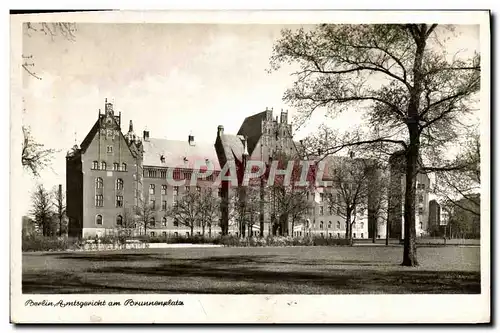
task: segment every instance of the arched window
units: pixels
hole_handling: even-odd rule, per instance
[[[106,170],[106,162],[102,161],[101,164],[101,170]]]
[[[364,227],[364,222],[361,222],[360,224],[360,228],[363,229]]]
[[[166,217],[163,217],[162,220],[162,226],[166,227],[167,225],[167,221]]]
[[[95,183],[95,187],[98,189],[103,188],[103,179],[101,177],[97,177]]]
[[[150,184],[149,189],[149,194],[154,195],[155,193],[155,186],[154,184]]]
[[[123,223],[123,217],[120,215],[119,214],[116,218],[116,224],[121,226]]]
[[[421,222],[419,222],[419,226],[421,230],[423,227],[423,223]]]
[[[320,229],[323,229],[323,221],[320,221]]]
[[[155,226],[155,217],[151,217],[149,222],[150,226]]]
[[[336,224],[336,228],[339,229],[340,229],[340,222],[337,221]]]
[[[116,181],[116,189],[121,190],[123,189],[124,184],[122,179],[120,178],[119,177]]]
[[[92,169],[96,170],[99,169],[99,165],[98,161],[93,161],[92,168]]]
[[[113,169],[114,171],[118,171],[119,167],[119,163],[113,163]]]
[[[332,223],[330,220],[328,223],[328,228],[332,228]]]
[[[97,215],[95,221],[97,225],[101,225],[103,224],[102,221],[103,223],[102,219],[102,215]]]
[[[122,171],[127,171],[127,164],[126,163],[122,163]]]

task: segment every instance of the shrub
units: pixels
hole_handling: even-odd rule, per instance
[[[83,244],[77,239],[62,237],[47,237],[40,235],[36,234],[32,234],[23,236],[22,241],[22,251],[28,252],[37,251],[61,251],[80,248]]]

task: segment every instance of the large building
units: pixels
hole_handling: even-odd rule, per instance
[[[389,161],[390,171],[390,176],[388,192],[388,216],[387,220],[389,233],[389,238],[404,238],[404,197],[406,180],[404,152],[396,152],[391,157]],[[415,228],[417,237],[423,237],[429,235],[429,211],[428,207],[430,188],[430,180],[427,174],[418,172],[416,182]],[[383,237],[385,237],[386,232],[383,232]]]
[[[167,216],[167,211],[185,192],[211,186],[228,163],[234,163],[239,169],[244,168],[247,162],[253,160],[268,163],[281,154],[303,159],[300,144],[293,140],[292,128],[288,121],[287,111],[281,111],[280,116],[274,118],[272,109],[247,117],[236,134],[225,133],[222,124],[216,129],[214,144],[196,141],[194,135],[187,135],[185,140],[155,139],[147,130],[137,135],[130,119],[127,133],[122,131],[121,113],[115,111],[112,103],[105,101],[104,113],[99,110],[96,121],[80,145],[76,145],[68,152],[66,160],[67,212],[69,220],[69,236],[84,237],[113,233],[128,220],[132,209],[145,203],[155,207],[154,214],[150,217],[146,231],[149,235],[158,236],[169,234],[186,235],[191,230]],[[324,198],[325,193],[335,192],[335,188],[316,187],[306,195],[311,205],[307,215],[292,224],[288,218],[280,222],[280,234],[300,236],[311,235],[340,238],[345,237],[345,219],[340,211],[330,208]],[[357,211],[352,233],[354,238],[385,237],[385,222],[378,217],[368,219],[368,210]],[[276,218],[269,209],[261,209],[255,225],[249,233],[266,235],[275,233]],[[212,234],[226,233],[231,234],[245,233],[233,222],[227,205],[221,205],[220,224],[211,228]],[[231,187],[226,181],[222,181],[214,193],[224,200],[232,196],[241,186]],[[208,176],[200,179],[195,173],[202,168]],[[169,177],[181,182],[181,185],[170,185]],[[195,226],[194,233],[201,233],[201,226]],[[323,179],[328,179],[331,175],[325,174]],[[192,177],[196,177],[196,182],[191,182]],[[138,228],[137,233],[143,233],[142,229]]]

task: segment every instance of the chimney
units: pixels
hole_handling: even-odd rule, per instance
[[[149,141],[149,132],[148,130],[144,130],[143,133],[143,140],[145,141]]]
[[[133,133],[133,123],[131,119],[129,122],[129,128],[128,132],[131,133]]]
[[[219,125],[218,128],[217,132],[217,136],[219,137],[224,134],[224,129],[223,125]]]
[[[189,145],[194,146],[195,144],[194,140],[194,136],[190,134],[188,137],[188,141]]]
[[[243,156],[247,156],[249,155],[248,151],[247,142],[247,138],[245,135],[243,143],[244,147]]]

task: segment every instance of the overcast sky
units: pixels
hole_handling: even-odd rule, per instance
[[[50,187],[65,182],[65,153],[76,141],[79,145],[96,120],[99,108],[104,109],[105,98],[114,102],[115,110],[122,112],[122,128],[126,133],[129,120],[133,120],[136,133],[141,133],[147,127],[151,137],[186,140],[190,131],[197,140],[214,142],[218,125],[224,125],[226,133],[236,133],[245,117],[273,106],[276,116],[281,108],[289,109],[282,101],[283,92],[294,82],[290,74],[293,68],[286,67],[277,72],[267,73],[273,42],[278,38],[283,25],[203,25],[181,24],[88,24],[78,24],[74,42],[60,37],[51,38],[40,33],[23,34],[23,53],[32,55],[35,62],[34,70],[43,80],[38,80],[24,73],[23,81],[26,110],[22,120],[30,126],[36,139],[47,146],[61,151],[56,156],[51,169],[42,173],[43,182]],[[479,26],[462,26],[457,28],[458,39],[450,47],[470,53],[479,49]],[[335,123],[348,127],[353,121],[352,115],[346,115]],[[28,177],[24,183],[26,190],[32,189],[34,183]]]

